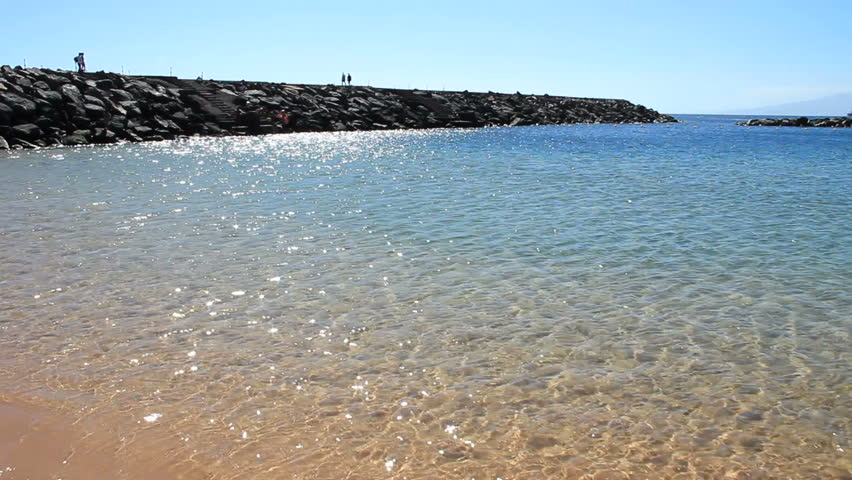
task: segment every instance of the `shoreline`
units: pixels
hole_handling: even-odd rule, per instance
[[[77,73],[59,70],[12,67],[0,66],[0,150],[163,140],[186,136],[260,135],[273,133],[382,130],[573,124],[578,123],[659,123],[678,122],[675,118],[626,100],[515,94],[414,90],[334,85],[304,85],[264,82],[192,80],[160,76],[131,76],[105,72]]]

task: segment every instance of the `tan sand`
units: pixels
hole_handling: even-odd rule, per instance
[[[85,480],[208,479],[214,476],[199,471],[197,466],[177,465],[163,465],[163,458],[151,458],[143,452],[118,451],[123,448],[108,427],[87,419],[77,422],[59,412],[18,399],[0,396],[0,480],[33,480],[40,479]]]

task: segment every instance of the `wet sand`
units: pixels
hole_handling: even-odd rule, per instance
[[[78,479],[97,480],[134,479],[187,479],[191,480],[213,478],[195,466],[179,465],[164,465],[163,459],[140,452],[118,454],[131,443],[110,426],[91,419],[75,419],[59,411],[34,404],[18,398],[0,396],[0,480],[47,479],[73,480]]]

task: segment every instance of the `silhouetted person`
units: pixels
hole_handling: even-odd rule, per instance
[[[77,65],[78,71],[78,73],[84,73],[86,70],[85,61],[83,52],[79,52],[78,56],[74,57],[74,60]]]
[[[344,73],[342,73],[341,78],[341,85],[345,86],[346,84],[346,74]]]
[[[352,79],[351,74],[348,74],[347,77],[347,82],[350,87],[351,85],[351,83]]]

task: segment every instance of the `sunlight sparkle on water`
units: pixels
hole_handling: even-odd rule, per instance
[[[151,423],[155,422],[161,418],[163,414],[157,413],[152,413],[142,418],[146,421],[146,422]]]
[[[686,472],[695,477],[845,478],[850,435],[846,409],[850,292],[849,136],[839,131],[726,129],[722,140],[707,128],[600,126],[542,127],[406,132],[361,132],[185,140],[67,150],[58,162],[39,152],[13,153],[29,160],[0,162],[1,192],[0,276],[5,296],[0,301],[2,367],[16,374],[0,376],[3,391],[34,392],[143,435],[123,443],[117,462],[142,447],[154,457],[214,465],[222,478],[346,478],[521,478],[532,468],[566,478],[678,478]]]

